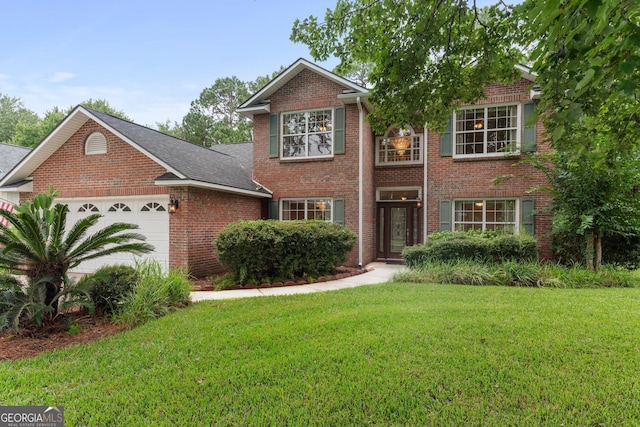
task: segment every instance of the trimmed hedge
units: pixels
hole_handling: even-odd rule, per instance
[[[220,263],[231,271],[237,281],[244,283],[260,283],[264,281],[277,281],[302,277],[319,277],[333,273],[337,267],[345,262],[356,241],[356,234],[340,225],[323,221],[292,221],[282,222],[271,220],[259,220],[257,221],[242,221],[226,226],[219,235],[216,241]]]
[[[526,235],[511,235],[492,232],[473,232],[449,232],[435,233],[427,237],[427,242],[423,245],[405,247],[402,254],[405,263],[409,268],[419,267],[427,262],[440,261],[444,262],[462,260],[467,260],[481,262],[536,261],[538,257],[538,250],[536,241],[533,237]]]

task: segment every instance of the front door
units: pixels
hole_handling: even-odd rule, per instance
[[[419,228],[419,210],[415,203],[378,203],[378,209],[377,222],[378,226],[377,247],[377,257],[380,259],[401,259],[401,253],[404,247],[410,245],[414,245],[418,243]]]

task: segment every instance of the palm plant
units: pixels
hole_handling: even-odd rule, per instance
[[[138,228],[137,224],[115,223],[107,226],[87,236],[89,229],[101,219],[101,214],[93,214],[79,220],[66,233],[68,205],[54,204],[54,199],[59,193],[50,188],[49,194],[41,193],[34,197],[32,202],[25,202],[12,212],[0,209],[0,215],[8,221],[9,227],[0,223],[0,266],[20,274],[24,274],[29,280],[29,287],[44,287],[44,304],[53,317],[58,311],[57,303],[64,290],[65,283],[68,283],[67,272],[84,261],[122,252],[141,254],[152,252],[154,247],[144,242],[145,236],[130,231]]]

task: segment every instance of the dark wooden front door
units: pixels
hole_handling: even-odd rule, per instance
[[[378,231],[377,238],[377,258],[382,259],[400,259],[402,250],[405,246],[417,244],[418,240],[419,226],[418,228],[419,220],[418,209],[415,203],[399,203],[378,203],[377,208],[377,227]]]

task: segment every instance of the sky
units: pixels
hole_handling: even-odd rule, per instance
[[[91,98],[107,100],[112,107],[123,112],[137,123],[154,127],[157,122],[181,122],[192,101],[198,98],[200,92],[220,78],[235,76],[244,81],[251,81],[294,63],[300,57],[312,60],[307,47],[289,40],[293,21],[313,15],[323,18],[327,8],[334,8],[336,0],[111,0],[107,1],[77,0],[3,0],[0,16],[0,93],[21,99],[25,107],[42,116],[53,107],[68,108]],[[317,64],[331,70],[339,63],[334,58]]]
[[[207,1],[129,0],[90,1],[64,0],[20,0],[3,2],[0,15],[0,93],[21,99],[25,107],[40,115],[56,106],[63,108],[74,106],[90,98],[107,100],[112,107],[125,113],[137,123],[151,126],[167,120],[181,122],[192,101],[198,98],[200,92],[220,78],[235,76],[244,81],[251,81],[291,64],[301,57],[312,60],[307,47],[288,40],[296,17],[302,19],[310,15],[324,16],[326,9],[335,7],[335,0],[211,0]],[[337,59],[317,64],[331,69],[337,65]]]

